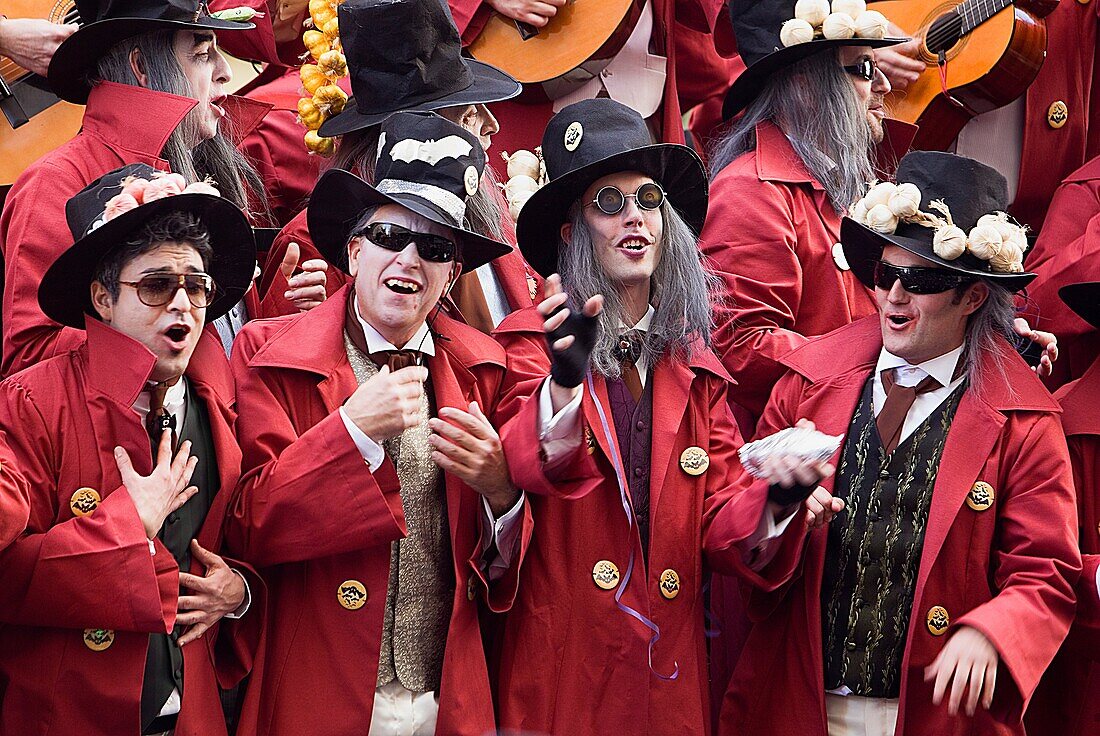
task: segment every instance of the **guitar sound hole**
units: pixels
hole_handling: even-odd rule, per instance
[[[957,13],[951,12],[936,19],[931,25],[925,36],[925,45],[931,56],[936,57],[941,51],[946,53],[962,38],[963,20]]]

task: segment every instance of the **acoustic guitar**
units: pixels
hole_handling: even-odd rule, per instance
[[[561,76],[588,62],[610,61],[622,48],[632,32],[644,6],[644,0],[574,0],[559,9],[545,27],[538,28],[513,20],[494,11],[482,31],[468,48],[474,58],[501,68],[525,84],[544,82]]]
[[[882,0],[868,5],[882,13],[909,35],[920,40],[919,57],[928,66],[913,85],[887,96],[887,107],[891,116],[921,126],[912,147],[925,150],[946,150],[968,120],[977,115],[1005,105],[1019,97],[1034,80],[1046,55],[1046,29],[1042,19],[1057,6],[1056,0],[1034,0],[1014,3],[1007,0]],[[941,71],[945,74],[947,91],[945,95]]]
[[[6,120],[0,120],[0,187],[10,185],[30,163],[73,137],[80,128],[84,107],[61,101],[51,93],[44,79],[22,68],[9,58],[0,56],[0,110]],[[73,0],[4,0],[3,11],[10,18],[43,18],[58,23],[80,23]]]

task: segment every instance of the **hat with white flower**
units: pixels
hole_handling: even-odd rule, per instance
[[[841,241],[845,257],[853,272],[864,285],[874,289],[874,267],[886,246],[895,245],[949,270],[994,282],[1012,291],[1023,289],[1036,275],[1024,271],[1023,258],[1029,246],[1025,229],[1005,212],[1009,204],[1006,180],[997,170],[972,159],[944,152],[914,151],[902,158],[897,171],[896,183],[884,182],[873,185],[865,196],[851,207],[841,226]]]

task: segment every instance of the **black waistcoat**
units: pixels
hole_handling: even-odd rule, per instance
[[[901,667],[930,505],[939,464],[949,429],[965,385],[959,387],[887,457],[875,424],[872,377],[867,380],[858,408],[852,418],[836,482],[834,495],[845,499],[847,509],[830,523],[821,594],[825,689],[830,690],[846,686],[856,695],[881,698],[899,697]]]
[[[158,536],[175,558],[181,571],[188,572],[191,562],[190,541],[197,537],[219,487],[220,481],[209,417],[204,403],[188,383],[186,387],[184,421],[177,442],[192,441],[191,454],[199,459],[190,482],[200,490],[185,505],[168,516]],[[171,634],[150,634],[141,701],[141,715],[143,731],[157,715],[175,687],[183,697],[183,657],[177,641],[184,628],[177,625]]]
[[[607,387],[611,410],[627,482],[641,538],[643,552],[647,558],[650,524],[650,480],[652,413],[652,389],[653,377],[651,372],[637,403],[622,379],[608,379]]]

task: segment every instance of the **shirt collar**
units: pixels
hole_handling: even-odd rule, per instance
[[[913,366],[922,370],[927,374],[933,377],[943,386],[950,386],[954,381],[956,367],[965,347],[965,342],[957,348],[937,357]],[[877,377],[883,371],[911,365],[904,359],[891,353],[884,346],[881,350],[875,372]]]
[[[185,378],[181,377],[174,385],[169,386],[165,394],[163,406],[169,413],[174,414],[178,413],[185,403]],[[144,388],[138,395],[131,407],[144,416],[150,411],[151,391],[157,384],[153,381],[147,381]]]
[[[635,330],[643,332],[647,332],[650,325],[655,314],[655,310],[653,306],[649,304],[647,311],[639,321],[632,327],[620,320],[620,329],[627,330]]]
[[[403,348],[393,345],[371,325],[363,319],[356,299],[354,306],[355,314],[362,327],[369,354],[387,350],[412,349],[429,356],[435,356],[434,340],[427,323],[422,323],[420,327]],[[349,298],[355,299],[354,292]]]

